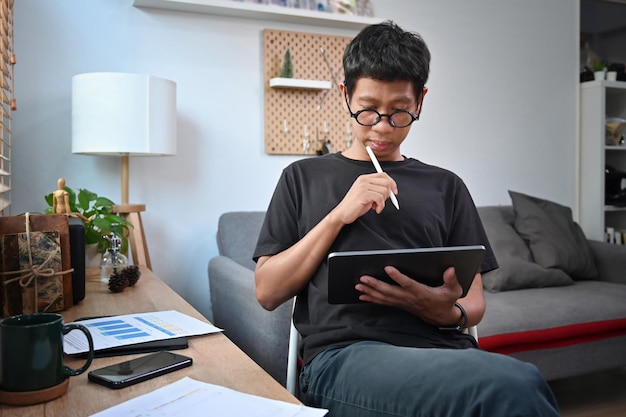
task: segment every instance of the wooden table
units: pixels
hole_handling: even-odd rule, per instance
[[[67,394],[47,403],[22,407],[0,405],[0,417],[12,416],[29,416],[80,417],[87,416],[176,381],[184,376],[188,376],[198,380],[231,388],[242,392],[293,403],[300,402],[294,397],[225,336],[221,333],[189,337],[189,348],[174,351],[193,358],[193,366],[119,390],[112,390],[88,381],[86,372],[79,376],[71,377]],[[96,271],[89,271],[86,282],[86,297],[81,303],[61,313],[67,323],[82,317],[125,314],[169,310],[175,310],[204,321],[209,322],[203,316],[162,281],[146,268],[142,267],[142,276],[135,287],[129,288],[120,293],[110,293],[106,284],[101,282]],[[94,359],[89,371],[95,369],[146,354],[131,355]],[[83,361],[66,357],[66,365],[78,369]]]

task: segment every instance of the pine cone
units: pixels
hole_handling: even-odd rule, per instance
[[[124,276],[128,279],[129,285],[131,287],[135,285],[139,279],[141,275],[141,271],[140,271],[138,266],[134,265],[131,265],[126,267],[121,271]]]
[[[129,286],[129,281],[123,272],[123,270],[116,270],[110,275],[108,287],[110,291],[115,292],[113,293],[121,292],[127,287]]]

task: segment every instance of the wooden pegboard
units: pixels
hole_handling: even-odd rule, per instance
[[[265,29],[263,33],[264,57],[264,75],[265,151],[269,154],[315,155],[329,139],[331,152],[341,151],[346,149],[350,117],[342,106],[342,98],[337,86],[332,82],[330,90],[319,90],[270,87],[270,79],[278,77],[286,50],[289,48],[293,65],[295,79],[320,80],[332,81],[331,73],[320,50],[321,47],[335,76],[336,83],[342,83],[344,78],[342,64],[343,51],[352,38]],[[308,130],[310,145],[307,153],[305,152],[305,124]]]

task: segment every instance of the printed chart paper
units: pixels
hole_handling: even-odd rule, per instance
[[[240,392],[220,386],[201,382],[188,377],[185,377],[178,381],[144,395],[127,401],[95,414],[91,417],[115,417],[122,416],[145,417],[166,417],[170,416],[201,417],[230,417],[235,416],[258,417],[321,417],[327,414],[328,410],[315,408],[269,399]]]
[[[76,322],[88,328],[92,336],[94,344],[94,350],[100,350],[108,348],[135,344],[139,343],[220,332],[221,329],[177,311],[165,311],[122,315],[84,320]],[[80,331],[72,331],[64,336],[64,352],[71,355],[89,351],[87,338]]]

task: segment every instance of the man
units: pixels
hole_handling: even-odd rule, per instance
[[[419,118],[427,88],[430,54],[422,38],[389,22],[364,28],[347,47],[343,59],[345,81],[341,87],[346,111],[351,115],[355,141],[347,151],[298,161],[285,169],[271,200],[255,251],[257,299],[269,311],[297,295],[294,322],[302,337],[304,367],[300,376],[300,387],[306,404],[330,409],[330,416],[437,416],[534,417],[559,415],[553,395],[535,367],[505,356],[480,351],[474,339],[458,329],[478,324],[486,310],[480,274],[498,267],[471,197],[462,180],[449,171],[403,156],[400,150],[412,123]],[[484,244],[488,252],[465,298],[453,267],[445,270],[441,287],[430,287],[413,280],[390,265],[384,270],[397,285],[392,285],[365,275],[355,287],[360,293],[360,304],[328,304],[326,256],[332,251],[472,245]],[[365,147],[371,147],[384,172],[376,174]],[[392,192],[398,198],[399,210],[387,202]]]

